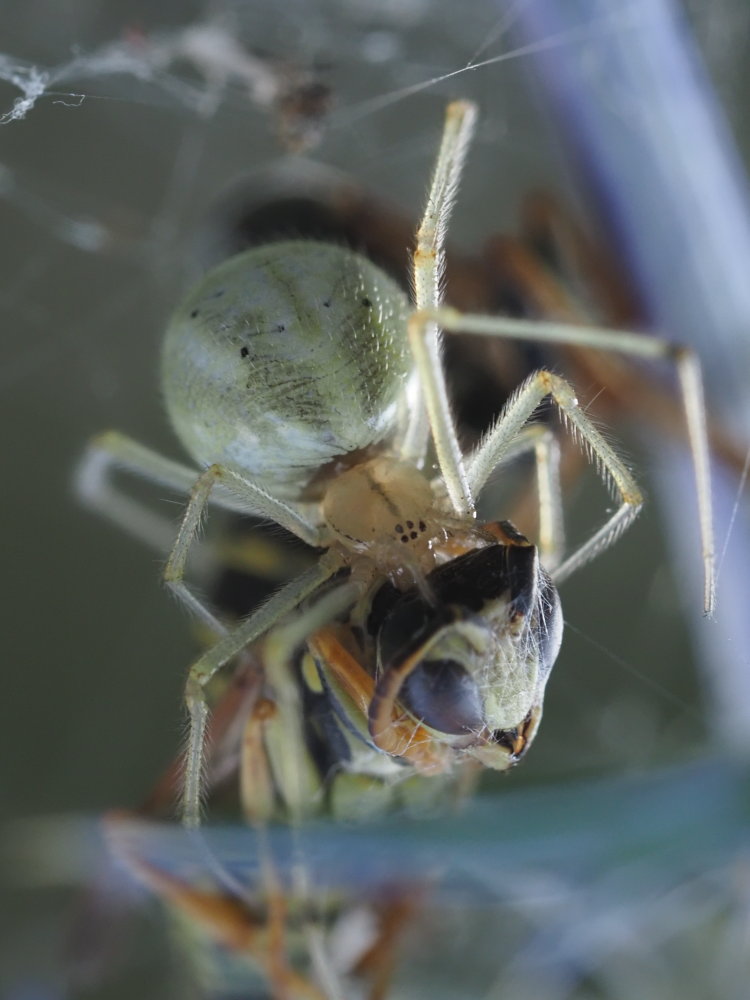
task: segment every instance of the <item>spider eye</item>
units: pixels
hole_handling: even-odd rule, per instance
[[[446,734],[460,734],[480,729],[483,724],[483,705],[476,682],[461,664],[451,659],[422,661],[409,675],[400,694],[400,699],[413,715],[431,728]]]

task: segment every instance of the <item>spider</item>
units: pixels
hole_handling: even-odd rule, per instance
[[[178,307],[166,331],[162,359],[163,396],[173,427],[199,471],[168,459],[115,431],[94,438],[78,470],[77,485],[81,498],[144,537],[155,534],[147,513],[112,487],[109,473],[116,466],[190,495],[165,571],[166,586],[215,634],[215,642],[190,668],[185,690],[190,729],[185,759],[183,821],[198,825],[208,714],[205,686],[242,649],[264,636],[269,669],[280,677],[295,649],[306,643],[323,687],[343,703],[342,726],[353,729],[371,753],[434,775],[467,756],[498,770],[508,769],[527,750],[539,726],[545,686],[563,637],[558,584],[614,543],[639,512],[643,497],[629,469],[578,405],[572,385],[550,370],[538,370],[520,385],[478,447],[462,455],[451,414],[441,360],[440,330],[581,346],[675,362],[682,392],[697,484],[705,577],[704,610],[713,605],[713,550],[707,441],[700,366],[692,352],[651,335],[460,313],[441,306],[440,285],[446,229],[476,119],[476,107],[466,100],[449,104],[426,207],[416,234],[412,276],[414,303],[374,264],[348,249],[323,243],[287,240],[250,249],[212,268]],[[319,559],[236,626],[226,627],[184,579],[187,560],[208,503],[274,521],[320,552]],[[564,558],[556,440],[550,429],[530,419],[549,396],[619,502],[613,514],[585,543]],[[475,501],[496,469],[522,452],[534,452],[537,472],[540,538],[534,546],[506,521],[477,522]],[[439,475],[431,476],[430,446]]]

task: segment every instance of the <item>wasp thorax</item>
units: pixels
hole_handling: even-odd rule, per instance
[[[429,482],[415,467],[391,458],[380,457],[356,466],[339,475],[330,483],[322,504],[322,511],[327,525],[337,540],[350,550],[368,553],[375,563],[390,572],[400,564],[422,565],[429,558],[432,543],[440,532],[435,522],[433,494]]]

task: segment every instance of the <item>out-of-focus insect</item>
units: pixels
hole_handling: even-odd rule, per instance
[[[78,472],[81,497],[141,535],[148,533],[143,512],[108,483],[114,465],[191,494],[166,570],[165,582],[217,637],[190,670],[186,694],[191,726],[185,766],[183,817],[188,826],[198,824],[208,716],[205,687],[222,666],[261,638],[264,691],[256,702],[246,740],[244,805],[249,816],[302,816],[325,807],[319,777],[304,772],[306,727],[311,709],[300,690],[319,697],[327,709],[318,729],[335,771],[391,784],[409,774],[449,775],[466,759],[504,771],[524,754],[538,729],[546,681],[559,649],[562,629],[557,584],[612,544],[638,513],[642,496],[629,470],[579,407],[570,384],[549,370],[538,370],[518,388],[480,444],[465,456],[459,448],[441,364],[439,328],[488,336],[576,345],[675,361],[683,393],[700,506],[707,612],[713,602],[713,552],[707,446],[700,368],[694,355],[659,338],[642,334],[466,314],[441,307],[439,290],[445,233],[475,117],[473,104],[455,101],[449,108],[425,212],[418,229],[413,264],[414,306],[388,276],[356,253],[325,243],[284,241],[252,249],[217,266],[191,291],[170,321],[163,348],[163,394],[173,426],[201,472],[169,460],[116,432],[94,439]],[[274,521],[318,551],[321,557],[240,623],[228,629],[184,581],[187,559],[208,502]],[[543,399],[550,396],[619,502],[614,514],[583,545],[563,559],[556,441],[548,429],[529,420]],[[476,522],[476,499],[497,467],[525,451],[536,456],[539,506],[539,543],[535,547],[506,521]],[[436,456],[439,475],[430,475],[429,445]]]

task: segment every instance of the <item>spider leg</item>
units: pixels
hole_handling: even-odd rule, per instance
[[[166,458],[122,434],[111,430],[91,439],[75,473],[74,489],[79,499],[87,506],[116,524],[138,540],[160,552],[167,553],[174,541],[175,529],[173,519],[158,514],[139,502],[127,496],[111,483],[113,469],[120,468],[181,494],[189,494],[197,476],[197,471]]]
[[[184,581],[188,555],[196,539],[204,511],[210,501],[226,508],[254,514],[275,521],[313,546],[319,541],[318,531],[295,510],[231,471],[214,464],[199,475],[189,468],[167,459],[121,434],[110,432],[99,437],[92,442],[78,469],[75,488],[86,503],[123,525],[140,539],[161,549],[174,529],[161,517],[118,491],[110,482],[111,469],[120,467],[180,492],[190,492],[190,498],[164,572],[164,580],[170,590],[220,638],[191,668],[186,687],[186,701],[190,724],[185,766],[183,811],[186,824],[195,825],[199,821],[201,781],[208,710],[203,689],[215,672],[245,646],[269,630],[326,580],[335,570],[318,564],[279,590],[248,619],[229,631]],[[316,628],[320,623],[316,616],[310,628]]]
[[[531,423],[526,426],[510,441],[493,469],[529,451],[534,451],[536,468],[538,519],[538,548],[543,565],[552,573],[559,565],[564,548],[564,531],[560,484],[560,447],[555,434],[542,423]]]
[[[127,529],[139,539],[160,550],[171,550],[163,575],[164,582],[180,601],[215,633],[220,635],[227,630],[206,605],[184,582],[187,559],[197,537],[204,511],[209,501],[223,507],[257,515],[275,521],[314,547],[319,541],[318,532],[291,507],[273,498],[263,490],[227,469],[214,465],[199,474],[116,432],[108,432],[92,441],[77,471],[76,490],[85,502]],[[189,499],[176,539],[172,522],[123,494],[111,484],[110,473],[114,467],[120,467],[180,492],[189,492]]]
[[[223,467],[215,464],[202,472],[194,482],[179,530],[163,573],[163,580],[168,587],[189,610],[206,622],[213,631],[220,633],[226,630],[183,580],[189,552],[198,534],[205,509],[209,502],[213,490],[218,486],[233,487],[238,496],[249,495],[249,512],[274,521],[315,547],[318,541],[318,532],[306,522],[290,507],[271,497],[263,490]]]
[[[174,538],[174,526],[171,519],[160,516],[114,487],[111,481],[112,471],[119,468],[181,494],[191,494],[200,475],[198,471],[174,461],[116,431],[108,431],[92,439],[76,471],[74,485],[78,497],[88,506],[114,522],[139,540],[160,551],[169,551]],[[258,486],[225,470],[211,493],[211,503],[224,509],[266,518],[280,524],[314,547],[318,543],[318,534],[315,528],[292,507],[272,497]]]
[[[413,279],[415,302],[417,310],[436,309],[441,303],[440,286],[443,274],[445,233],[463,168],[477,113],[476,106],[468,101],[457,101],[448,105],[442,139],[435,166],[424,214],[416,235],[416,246],[413,259]],[[426,325],[423,336],[410,341],[418,376],[416,384],[409,389],[413,394],[409,424],[399,449],[404,460],[421,466],[427,450],[428,433],[431,429],[439,462],[453,507],[458,515],[473,511],[473,499],[468,483],[443,381],[432,376],[440,364],[438,325],[433,321]]]
[[[438,322],[445,329],[528,341],[569,344],[649,359],[663,359],[675,363],[681,390],[695,475],[704,569],[704,610],[709,615],[714,607],[714,549],[709,456],[702,378],[699,359],[691,350],[653,335],[558,323],[550,323],[464,314],[447,308],[415,315],[410,320],[410,336],[412,340],[425,340],[428,325]],[[635,485],[628,471],[596,429],[578,408],[573,392],[567,386],[568,392],[562,392],[565,406],[554,396],[574,430],[582,436],[614,481],[624,501]],[[482,487],[506,446],[494,436],[503,421],[503,417],[471,459],[468,477],[471,489],[477,490]],[[625,512],[618,512],[609,523],[616,531],[609,537],[600,532],[557,569],[556,578],[561,579],[577,569],[613,541],[632,516],[623,524],[615,519],[625,517]],[[543,373],[548,379],[558,379],[550,373]],[[435,377],[442,379],[442,372],[438,369]],[[527,417],[517,425],[520,430]]]
[[[186,688],[186,702],[190,723],[190,728],[185,758],[183,821],[187,826],[197,826],[200,820],[200,799],[208,710],[204,689],[216,672],[245,647],[268,632],[332,576],[338,566],[323,559],[271,596],[269,600],[246,619],[224,634],[190,667]],[[353,604],[358,590],[353,584],[345,583],[331,591],[280,630],[282,638],[278,640],[286,653],[291,653],[296,643]]]
[[[551,575],[557,584],[614,543],[636,516],[642,505],[642,496],[633,476],[601,434],[579,407],[572,387],[562,378],[546,370],[540,370],[531,375],[510,399],[485,441],[471,457],[469,471],[482,485],[492,469],[503,457],[508,444],[528,420],[545,397],[551,396],[574,434],[593,457],[604,484],[613,484],[620,500],[620,506],[602,527],[555,570]]]

